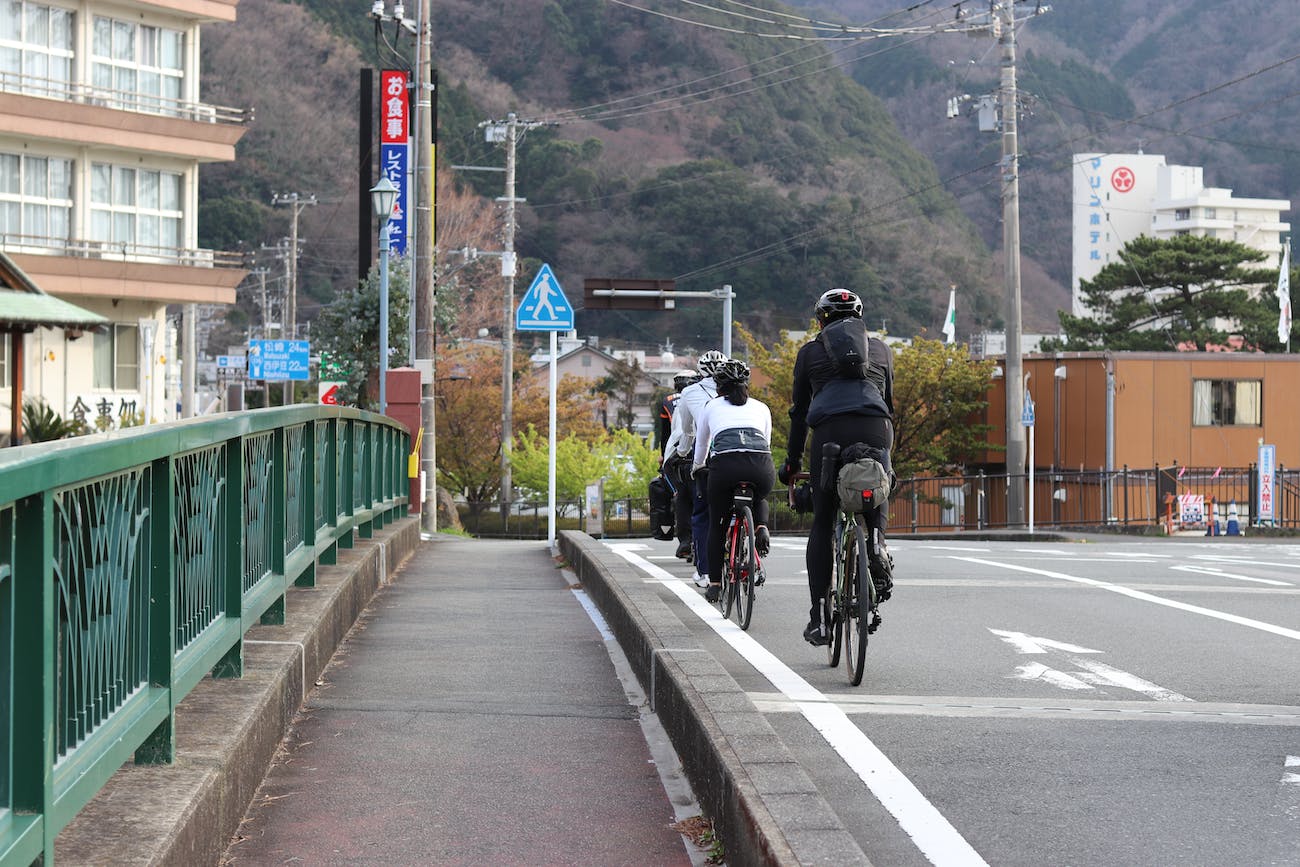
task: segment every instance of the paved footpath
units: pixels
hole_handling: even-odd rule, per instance
[[[381,588],[318,682],[225,857],[228,864],[637,865],[690,865],[692,860],[681,836],[670,827],[676,817],[641,728],[638,708],[631,706],[600,633],[568,585],[573,575],[558,568],[544,543],[462,539],[443,535],[422,545],[391,584]]]

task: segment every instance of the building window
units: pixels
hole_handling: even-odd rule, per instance
[[[95,163],[92,167],[91,188],[91,240],[149,248],[176,249],[182,247],[182,175],[173,173]]]
[[[71,76],[73,54],[74,12],[67,9],[14,0],[0,0],[0,89],[37,95],[62,98],[66,95]]]
[[[93,355],[93,388],[98,389],[124,391],[137,391],[139,384],[138,326],[118,325],[94,332]]]
[[[183,80],[184,34],[179,31],[104,17],[95,16],[92,49],[92,84],[99,92],[98,100],[114,107],[173,115],[180,115]]]
[[[581,367],[592,367],[592,360],[590,355],[584,355],[581,359]]]
[[[0,335],[0,389],[11,388],[10,377],[9,359],[10,351],[10,336],[7,332]]]
[[[1190,208],[1175,209],[1175,221],[1186,221],[1190,219]]]
[[[1262,380],[1193,380],[1193,426],[1262,426]]]
[[[1207,219],[1217,219],[1217,208],[1208,207],[1204,209],[1204,217]]]
[[[63,159],[0,153],[0,235],[11,243],[45,246],[64,246],[70,238],[72,202],[72,161]]]

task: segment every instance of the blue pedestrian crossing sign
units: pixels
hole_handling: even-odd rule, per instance
[[[522,299],[516,313],[515,328],[522,331],[566,331],[574,328],[574,311],[549,265],[544,263]]]
[[[1027,389],[1026,391],[1021,416],[1021,422],[1023,426],[1029,427],[1035,425],[1035,408],[1034,403]]]

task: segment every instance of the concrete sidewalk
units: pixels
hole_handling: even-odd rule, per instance
[[[568,585],[575,578],[554,563],[544,543],[478,540],[440,536],[420,546],[392,583],[380,589],[309,695],[226,857],[229,864],[309,863],[690,865],[684,838],[670,827],[676,816],[642,731],[639,708],[631,706],[602,636]]]

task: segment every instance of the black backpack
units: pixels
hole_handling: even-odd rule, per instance
[[[838,377],[850,379],[867,379],[868,361],[868,339],[865,321],[857,317],[845,317],[831,322],[823,326],[818,338],[822,343],[835,366]]]
[[[655,539],[667,541],[674,539],[674,529],[673,489],[665,478],[661,474],[649,482],[649,512],[652,534]]]

